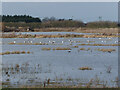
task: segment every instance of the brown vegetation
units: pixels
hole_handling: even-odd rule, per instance
[[[76,45],[85,46],[120,46],[120,44],[78,44]]]
[[[1,38],[101,38],[114,37],[118,37],[118,35],[114,34],[99,34],[95,35],[97,34],[93,35],[89,35],[81,34],[83,35],[73,34],[69,34],[61,35],[63,34],[53,35],[44,35],[42,34],[38,35],[24,34],[17,34],[19,35],[12,33],[14,34],[2,34]]]
[[[96,49],[99,51],[106,52],[110,52],[111,53],[113,51],[117,51],[114,49]]]
[[[92,70],[92,68],[88,67],[83,67],[79,68],[79,70]]]
[[[30,53],[28,50],[27,52],[23,51],[15,51],[9,52],[11,51],[7,51],[5,52],[0,53],[0,55],[4,55],[15,54],[27,54],[25,53],[30,54]]]

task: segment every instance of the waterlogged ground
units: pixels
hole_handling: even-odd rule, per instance
[[[86,43],[93,44],[117,44],[118,39],[116,38],[31,38],[27,39],[23,38],[3,38],[2,52],[11,51],[29,51],[33,53],[27,54],[18,54],[2,55],[3,69],[3,87],[24,87],[28,86],[28,87],[32,86],[33,87],[58,86],[84,86],[88,85],[88,83],[92,82],[92,86],[96,86],[100,87],[107,86],[112,87],[116,87],[117,85],[116,79],[118,76],[118,47],[116,46],[81,46],[78,44],[88,44]],[[15,43],[46,43],[49,45],[12,45],[7,43],[14,42],[15,40]],[[42,50],[42,48],[54,48],[57,47],[68,47],[72,49],[70,50]],[[114,49],[117,51],[109,52],[105,52],[99,51],[96,49]],[[89,67],[93,69],[91,70],[81,70],[78,68],[85,67]],[[80,48],[85,48],[85,50],[80,50]],[[74,48],[73,46],[78,46],[78,48]]]

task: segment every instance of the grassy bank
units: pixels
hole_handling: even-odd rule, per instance
[[[83,34],[77,35],[79,34],[67,34],[61,35],[63,34],[52,35],[48,35],[40,34],[38,35],[34,34],[36,35],[28,34],[16,34],[12,33],[14,34],[2,34],[1,38],[101,38],[114,37],[118,37],[118,35],[114,34],[99,34],[87,35]]]

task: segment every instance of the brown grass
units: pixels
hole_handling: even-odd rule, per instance
[[[99,34],[95,35],[97,34],[90,35],[80,34],[82,35],[74,34],[69,34],[61,35],[63,34],[53,35],[45,35],[41,34],[37,35],[25,34],[19,34],[17,35],[13,33],[14,34],[3,34],[1,38],[81,38],[79,37],[88,38],[97,38],[102,37],[100,38],[113,37],[118,37],[118,35],[111,33],[113,34]]]
[[[47,51],[52,49],[50,48],[42,48],[42,50],[47,50]]]
[[[56,47],[58,48],[53,48],[53,50],[71,50],[71,48],[65,47],[67,48],[63,47]]]
[[[88,67],[83,67],[79,68],[79,70],[94,70],[92,68]]]
[[[107,52],[117,51],[114,49],[98,49],[98,51]]]
[[[85,46],[120,46],[120,44],[78,44],[76,45]]]
[[[48,45],[48,43],[15,43],[11,42],[7,44],[16,45]]]
[[[73,48],[78,48],[78,46],[73,46]]]
[[[30,54],[30,52],[28,50],[27,52],[23,51],[15,51],[9,52],[11,51],[8,51],[0,53],[0,55],[4,55],[15,54],[26,54],[26,53]]]
[[[80,50],[85,50],[85,48],[80,48]]]

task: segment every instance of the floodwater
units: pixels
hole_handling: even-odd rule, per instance
[[[24,38],[4,38],[2,41],[3,45],[2,46],[2,52],[11,51],[29,51],[33,53],[27,54],[17,54],[3,55],[2,58],[3,68],[2,72],[3,78],[2,76],[3,83],[4,81],[3,87],[21,87],[25,85],[31,86],[31,85],[35,86],[39,85],[43,86],[43,84],[46,80],[50,79],[50,82],[61,82],[61,86],[63,82],[68,84],[65,85],[76,85],[76,86],[81,83],[84,85],[84,83],[88,83],[91,79],[99,79],[100,83],[108,81],[107,82],[107,86],[112,87],[116,87],[116,79],[118,76],[118,46],[79,46],[79,44],[87,44],[87,43],[91,44],[95,43],[100,44],[116,44],[118,40],[118,38],[28,38],[30,39]],[[7,44],[14,41],[16,41],[16,43],[23,43],[24,41],[28,42],[32,41],[32,43],[40,43],[40,42],[44,43],[48,43],[48,45],[13,45]],[[42,50],[43,47],[47,48],[63,47],[67,47],[71,48],[71,52],[68,52],[68,50],[53,50],[45,51],[47,50]],[[97,48],[104,49],[114,49],[117,51],[110,52],[112,53],[99,51],[98,52]],[[93,70],[79,70],[80,67],[86,67],[84,66],[93,68],[91,69]],[[74,48],[72,47],[78,44],[78,48]],[[81,50],[79,51],[80,48],[84,48],[87,50]],[[55,44],[51,44],[52,41],[55,41]],[[110,73],[106,72],[110,69]],[[89,48],[91,49],[87,51],[88,47]],[[19,64],[19,67],[15,66]],[[51,33],[49,32],[49,34],[53,34]]]

